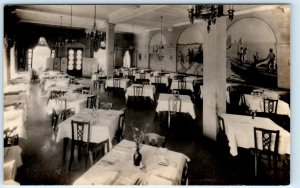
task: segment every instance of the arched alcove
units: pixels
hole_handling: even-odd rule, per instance
[[[157,64],[160,65],[163,63],[164,63],[164,59],[166,54],[166,49],[160,49],[159,47],[161,43],[166,47],[166,43],[167,43],[165,38],[164,35],[159,32],[156,32],[151,38],[149,44],[149,52],[150,68],[152,68],[157,69],[158,67],[156,66]]]
[[[232,59],[236,59],[238,63],[238,61],[242,61],[245,63],[237,65],[231,61],[228,61],[227,70],[227,79],[234,81],[241,81],[257,85],[268,86],[272,87],[276,85],[277,81],[277,72],[269,73],[267,57],[268,57],[269,50],[271,47],[276,55],[277,53],[276,45],[277,43],[276,37],[273,30],[268,23],[260,19],[251,17],[252,18],[245,18],[238,20],[227,28],[227,50],[226,55]],[[258,67],[257,68],[255,73],[249,69],[247,67]],[[248,50],[241,55],[241,48]],[[261,77],[257,76],[256,74],[263,76]],[[241,71],[239,70],[247,70],[249,71]],[[261,65],[256,66],[258,63]]]
[[[176,48],[176,56],[177,72],[190,74],[199,75],[203,75],[203,46],[205,38],[201,31],[198,27],[194,26],[195,27],[189,27],[183,30],[179,36],[177,41]]]

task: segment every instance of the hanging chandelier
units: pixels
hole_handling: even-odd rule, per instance
[[[161,38],[159,46],[158,44],[158,49],[164,49],[165,48],[162,41],[162,22],[163,16],[161,16]]]
[[[225,15],[223,12],[223,5],[190,5],[188,9],[188,16],[189,14],[190,23],[192,23],[193,25],[194,19],[202,19],[208,22],[207,28],[208,34],[210,31],[210,27],[211,25],[216,23],[217,16],[218,17],[220,17]],[[233,19],[235,10],[232,8],[234,7],[229,5],[228,14],[230,22]]]
[[[96,19],[96,4],[94,7],[94,22],[92,27],[90,28],[88,28],[84,31],[86,32],[86,36],[87,40],[91,40],[92,41],[97,40],[101,40],[102,38],[102,32],[99,33],[97,30]]]
[[[72,21],[73,17],[72,4],[71,6],[71,10],[70,13],[71,11],[70,16],[70,27],[69,31],[68,38],[66,38],[65,43],[66,44],[74,43],[75,41],[72,36]]]
[[[129,49],[131,50],[135,50],[135,45],[134,38],[133,27],[133,23],[132,25],[132,40],[129,45]]]

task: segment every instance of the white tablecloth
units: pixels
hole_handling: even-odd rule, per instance
[[[18,83],[16,84],[10,84],[6,86],[5,86],[4,90],[4,94],[9,93],[16,93],[25,92],[28,97],[30,93],[30,84],[22,83]]]
[[[122,88],[124,89],[125,92],[129,84],[129,81],[131,80],[127,79],[123,78],[125,79],[120,79],[120,88]],[[111,87],[115,87],[113,85],[113,79],[107,79],[106,81],[105,88]]]
[[[144,80],[145,79],[150,79],[151,76],[150,73],[143,73],[145,76]],[[137,79],[141,79],[140,75],[141,74],[137,73],[135,75],[135,81]]]
[[[70,85],[65,87],[66,86],[57,86],[57,85],[49,87],[47,90],[50,91],[65,91],[71,93],[84,87],[88,87],[86,85],[82,84],[77,84],[79,85],[74,84]]]
[[[26,139],[27,138],[27,134],[24,125],[24,121],[23,110],[21,109],[14,109],[10,110],[4,111],[4,123],[3,130],[11,130],[15,127],[17,127],[17,129],[12,132],[11,136],[18,134],[19,137],[22,138]]]
[[[74,182],[74,185],[133,185],[138,182],[142,185],[180,185],[181,180],[181,176],[185,162],[191,160],[186,155],[163,148],[159,148],[147,145],[142,145],[140,152],[142,155],[142,162],[145,168],[146,169],[141,169],[133,165],[133,155],[135,151],[135,143],[127,140],[123,140],[100,160]],[[161,162],[166,162],[165,166],[158,164]]]
[[[193,83],[194,82],[186,81],[186,89],[191,91],[194,92]],[[178,89],[179,89],[178,86],[178,80],[172,80],[171,87],[170,88],[171,90]]]
[[[165,76],[161,76],[161,83],[166,85],[167,87],[169,84],[169,78]],[[157,83],[155,81],[155,77],[150,77],[150,84]]]
[[[262,96],[255,96],[247,94],[244,94],[245,104],[250,108],[248,109],[252,111],[256,110],[258,112],[264,112],[264,97]],[[289,104],[281,100],[278,100],[277,110],[277,114],[286,115],[290,116],[290,111]],[[240,100],[240,105],[242,104],[242,100]]]
[[[84,108],[78,113],[74,115],[62,122],[58,124],[58,130],[56,140],[57,143],[61,141],[64,138],[68,138],[72,139],[72,135],[71,120],[82,121],[89,121],[91,122],[90,133],[90,142],[97,143],[103,141],[108,138],[110,142],[110,146],[112,146],[111,141],[113,138],[118,128],[119,118],[119,117],[123,112],[124,111],[111,110],[107,110],[99,109],[95,110],[95,114],[93,116],[93,110],[91,109]],[[84,135],[85,140],[87,135]],[[84,132],[87,134],[87,131]]]
[[[14,180],[17,172],[17,168],[21,166],[23,164],[21,156],[22,149],[18,146],[12,146],[10,147],[4,147],[4,180]]]
[[[179,95],[179,99],[180,98],[182,103],[181,106],[181,112],[185,113],[189,113],[194,120],[196,118],[195,114],[194,105],[192,101],[191,100],[190,96],[186,95]],[[168,100],[171,96],[172,98],[172,94],[167,94],[161,93],[159,96],[157,103],[158,103],[156,108],[156,112],[167,111],[169,110],[168,104]]]
[[[154,85],[144,85],[143,88],[143,95],[144,97],[148,97],[154,101],[155,99],[154,95],[155,96],[156,89]],[[125,94],[126,99],[128,99],[128,96],[134,96],[134,86],[140,85],[138,84],[132,84],[131,86],[127,88],[127,90]]]
[[[290,154],[290,133],[284,129],[279,126],[271,120],[267,118],[255,117],[253,120],[251,116],[236,115],[230,114],[221,114],[220,116],[224,118],[225,128],[226,134],[229,142],[230,152],[232,156],[238,155],[238,147],[246,148],[246,149],[255,147],[254,142],[254,127],[262,128],[266,129],[275,130],[280,130],[279,147],[279,154]]]
[[[94,96],[92,95],[88,95],[77,93],[67,93],[63,96],[59,98],[62,100],[65,99],[67,100],[67,104],[66,109],[72,109],[77,113],[82,109],[86,107],[87,99],[87,97]],[[48,115],[52,114],[53,110],[58,111],[64,110],[65,106],[61,103],[57,101],[60,101],[55,99],[50,99],[46,107],[46,111]]]

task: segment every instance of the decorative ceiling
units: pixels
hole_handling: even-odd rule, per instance
[[[168,29],[182,25],[190,24],[188,14],[188,5],[168,5],[96,5],[96,22],[98,30],[104,30],[108,23],[116,24],[115,31],[118,32],[127,32],[142,33],[153,30],[160,30],[160,17],[163,16],[163,28]],[[14,12],[20,20],[22,22],[71,27],[71,5],[63,5],[16,5],[16,8]],[[81,28],[89,28],[93,26],[94,20],[94,11],[95,5],[72,5],[72,27]],[[235,15],[244,14],[257,11],[263,11],[268,9],[279,8],[284,5],[234,5]],[[224,5],[224,12],[227,12],[228,6]]]

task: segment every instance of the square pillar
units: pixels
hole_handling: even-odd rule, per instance
[[[217,134],[217,113],[226,113],[226,34],[226,17],[218,17],[215,25],[211,25],[210,33],[207,33],[206,39],[204,45],[204,69],[203,75],[204,79],[203,92],[203,134],[212,140],[216,140]]]
[[[106,74],[109,75],[113,75],[114,67],[114,30],[115,24],[108,23],[106,30],[106,63]]]

